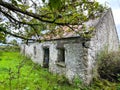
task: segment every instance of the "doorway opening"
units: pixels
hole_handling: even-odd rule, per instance
[[[44,50],[44,55],[43,66],[45,68],[49,68],[49,49],[50,48],[46,47],[42,49]]]

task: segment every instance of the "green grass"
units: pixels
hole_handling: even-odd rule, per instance
[[[22,56],[17,52],[2,52],[2,55],[0,55],[0,90],[73,90],[76,88],[72,86],[71,86],[64,77],[56,75],[51,74],[47,69],[44,69],[39,66],[40,65],[35,64],[29,59],[23,56]]]
[[[81,84],[81,83],[77,78],[75,81],[72,86],[68,81],[65,77],[52,74],[53,73],[48,72],[48,70],[44,68],[41,68],[40,65],[33,63],[30,59],[20,55],[18,52],[6,52],[0,51],[0,90],[120,90],[120,84],[118,83],[112,83],[106,80],[97,80],[99,79],[94,80],[94,83],[87,87]]]

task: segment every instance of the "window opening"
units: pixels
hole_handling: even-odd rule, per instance
[[[36,55],[36,46],[34,46],[34,55]]]
[[[58,62],[65,62],[65,49],[63,48],[58,48]]]

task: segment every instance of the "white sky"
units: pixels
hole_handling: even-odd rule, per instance
[[[99,2],[103,4],[105,4],[110,7],[112,8],[112,12],[113,12],[114,19],[116,26],[119,38],[120,40],[120,0],[96,0]]]

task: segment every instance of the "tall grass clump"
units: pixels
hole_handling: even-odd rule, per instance
[[[106,51],[102,51],[98,57],[98,62],[99,60],[98,65],[98,74],[99,74],[101,78],[106,79],[110,81],[114,81],[114,82],[118,81],[118,80],[120,73],[120,51],[114,52],[109,52],[109,53]]]

